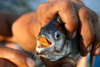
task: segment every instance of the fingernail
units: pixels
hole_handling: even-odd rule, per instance
[[[26,62],[29,67],[35,67],[35,62],[31,59],[30,58],[26,58]]]
[[[76,30],[74,33],[66,33],[68,34],[68,38],[71,39],[75,38],[76,34]]]
[[[96,49],[96,54],[100,54],[100,47]]]
[[[72,39],[75,38],[76,34],[76,31],[75,31],[72,36]]]
[[[67,64],[63,64],[62,67],[72,67],[68,62]]]
[[[92,48],[92,44],[88,46],[90,47],[86,48],[88,49],[86,50],[90,52]]]

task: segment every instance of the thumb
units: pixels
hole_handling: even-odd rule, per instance
[[[45,58],[41,56],[40,57],[40,58],[44,63],[46,67],[76,67],[77,65],[76,61],[73,59],[69,57],[66,57],[62,58],[57,61],[50,61],[50,60]]]
[[[69,57],[66,57],[62,58],[59,60],[55,62],[59,64],[59,62],[62,66],[63,67],[76,67],[77,65],[76,61],[73,59]]]
[[[12,63],[5,59],[1,58],[0,59],[0,67],[18,67],[16,65]]]
[[[16,66],[21,67],[35,67],[35,62],[27,55],[23,52],[19,50],[12,49],[10,48],[4,47],[0,45],[0,58],[2,58],[6,59],[11,62],[15,64]]]

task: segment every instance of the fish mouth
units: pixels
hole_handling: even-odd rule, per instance
[[[45,37],[44,36],[40,36],[38,39],[38,41],[40,44],[36,47],[40,48],[44,48],[48,47],[53,43]]]
[[[56,61],[63,57],[67,54],[67,50],[66,47],[68,46],[65,45],[64,49],[58,53],[59,52],[56,52],[53,45],[52,44],[48,47],[42,48],[36,48],[37,54],[45,58],[50,59],[50,61]]]
[[[43,35],[41,36],[37,39],[37,43],[36,50],[38,54],[47,54],[54,51],[54,43],[44,36]]]
[[[38,37],[37,42],[36,50],[37,54],[42,56],[43,57],[50,59],[51,61],[55,61],[65,56],[66,54],[67,49],[66,48],[66,44],[62,51],[58,52],[56,52],[54,48],[55,48],[55,43],[53,39],[51,37],[50,41],[48,37],[47,39],[46,37],[42,35]]]

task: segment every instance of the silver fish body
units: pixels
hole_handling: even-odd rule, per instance
[[[37,44],[36,49],[37,53],[42,56],[51,60],[51,61],[55,61],[59,60],[59,59],[67,56],[73,58],[75,60],[76,60],[80,57],[80,53],[79,50],[80,52],[79,45],[80,35],[77,33],[75,38],[71,40],[68,39],[67,34],[64,27],[64,23],[61,22],[63,21],[61,21],[59,16],[54,18],[48,23],[48,24],[41,28],[40,32],[37,39]],[[39,47],[41,44],[38,40],[41,36],[45,37],[47,40],[51,42],[50,46],[46,47]]]

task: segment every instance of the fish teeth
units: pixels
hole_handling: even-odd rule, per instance
[[[42,50],[45,49],[44,47],[42,48],[36,48],[36,51],[39,53],[41,53]]]

